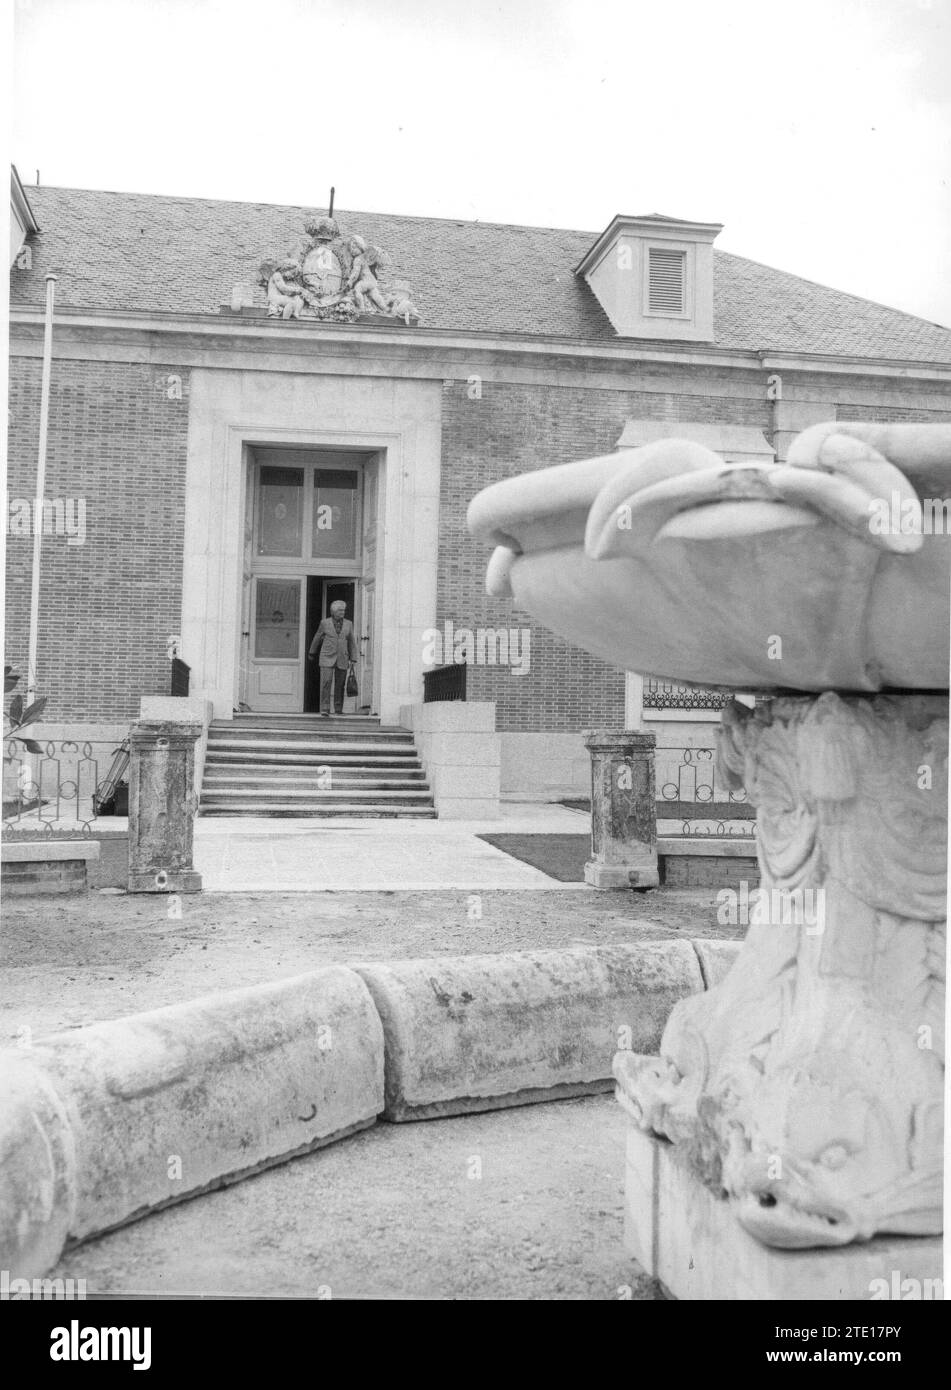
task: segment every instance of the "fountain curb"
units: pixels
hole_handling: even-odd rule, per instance
[[[386,1120],[400,1122],[481,1111],[612,1089],[610,1055],[619,1048],[656,1052],[670,1011],[678,1000],[704,990],[704,976],[690,941],[652,941],[638,944],[515,952],[498,955],[447,957],[355,966],[369,988],[383,1023],[386,1058]]]
[[[0,1061],[0,1072],[15,1079],[0,1100],[0,1267],[16,1278],[36,1278],[55,1263],[63,1249],[183,1199],[235,1181],[374,1123],[383,1105],[383,1036],[377,1011],[360,976],[343,966],[330,966],[302,976],[215,995],[37,1040],[30,1048],[10,1049]]]
[[[371,1126],[377,1119],[416,1120],[611,1090],[611,1062],[623,1026],[631,1029],[630,1046],[655,1051],[673,1003],[706,987],[696,945],[684,940],[323,968],[291,979],[213,995],[38,1040],[0,1055],[5,1085],[0,1107],[0,1265],[12,1279],[38,1279],[72,1246],[171,1204],[229,1184]],[[473,1037],[490,1033],[480,1055],[473,1054]],[[532,1011],[532,1029],[524,1029],[526,1008]],[[440,1047],[449,1066],[439,1074]]]

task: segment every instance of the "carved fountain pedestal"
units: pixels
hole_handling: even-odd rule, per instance
[[[788,464],[729,466],[696,445],[674,441],[509,480],[479,495],[470,508],[470,527],[499,546],[490,567],[490,589],[620,667],[761,692],[755,710],[732,701],[723,712],[718,753],[721,775],[756,805],[760,882],[740,956],[723,982],[674,1006],[657,1057],[620,1052],[614,1062],[618,1100],[631,1118],[626,1185],[626,1233],[630,1253],[677,1297],[729,1299],[871,1299],[933,1296],[940,1291],[943,1169],[944,995],[947,869],[949,538],[922,527],[922,500],[951,493],[951,427],[837,424],[809,430],[794,443]],[[918,526],[891,530],[873,524],[896,500]]]
[[[626,1227],[630,1252],[680,1298],[868,1298],[893,1285],[892,1271],[923,1286],[941,1275],[940,1241],[919,1239],[941,1233],[948,724],[946,698],[920,695],[844,697],[829,693],[817,697],[768,699],[753,712],[735,703],[725,708],[718,756],[727,784],[744,785],[756,807],[761,885],[739,960],[721,985],[675,1006],[657,1058],[620,1052],[615,1060],[618,1098],[634,1122],[629,1140]]]

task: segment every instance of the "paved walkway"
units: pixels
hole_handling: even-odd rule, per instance
[[[412,820],[335,817],[331,818],[199,817],[196,822],[194,860],[206,891],[216,892],[468,889],[554,889],[571,892],[584,889],[584,885],[565,883],[515,859],[477,837],[487,833],[587,833],[591,824],[588,813],[546,803],[503,803],[501,818],[492,821]]]

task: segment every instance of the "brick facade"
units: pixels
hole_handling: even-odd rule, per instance
[[[188,373],[184,369],[111,362],[58,360],[54,355],[47,452],[46,497],[85,500],[86,543],[71,546],[63,536],[44,535],[37,686],[49,698],[44,718],[101,721],[137,716],[141,694],[167,694],[169,677],[166,641],[180,624],[185,465],[188,422]],[[10,362],[9,498],[30,498],[35,487],[39,419],[41,360],[15,357]],[[5,661],[26,672],[33,537],[10,534],[7,541]],[[182,399],[169,399],[168,375],[173,371],[181,378]]]
[[[141,695],[168,693],[167,639],[180,625],[189,381],[187,369],[54,358],[47,465],[47,498],[86,499],[86,543],[72,546],[58,535],[44,538],[39,675],[50,719],[102,721],[136,716]],[[584,369],[574,371],[574,384],[526,384],[484,379],[476,393],[466,379],[445,382],[442,401],[442,469],[436,622],[451,621],[455,629],[522,629],[530,634],[530,667],[524,675],[502,666],[472,665],[468,673],[468,699],[496,701],[498,730],[509,732],[576,732],[593,724],[622,725],[624,712],[624,672],[571,645],[484,591],[488,552],[469,536],[464,520],[470,499],[486,484],[541,467],[612,452],[626,422],[632,419],[738,424],[754,427],[770,437],[772,414],[764,394],[750,394],[749,376],[670,366],[638,369],[636,390],[587,385]],[[11,360],[9,493],[12,498],[29,497],[35,476],[40,387],[40,359],[16,357]],[[828,418],[947,421],[951,412],[918,407],[906,384],[878,381],[881,405],[849,402],[849,380],[811,377],[802,379],[810,395],[829,400]],[[11,535],[8,539],[6,661],[25,670],[32,537]],[[169,398],[168,377],[173,370],[181,379],[182,399]]]

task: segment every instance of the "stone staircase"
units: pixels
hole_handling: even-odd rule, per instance
[[[397,726],[381,726],[379,719],[357,716],[325,718],[315,715],[248,714],[211,723],[202,783],[199,814],[203,816],[368,817],[435,818],[433,798],[410,731]]]

